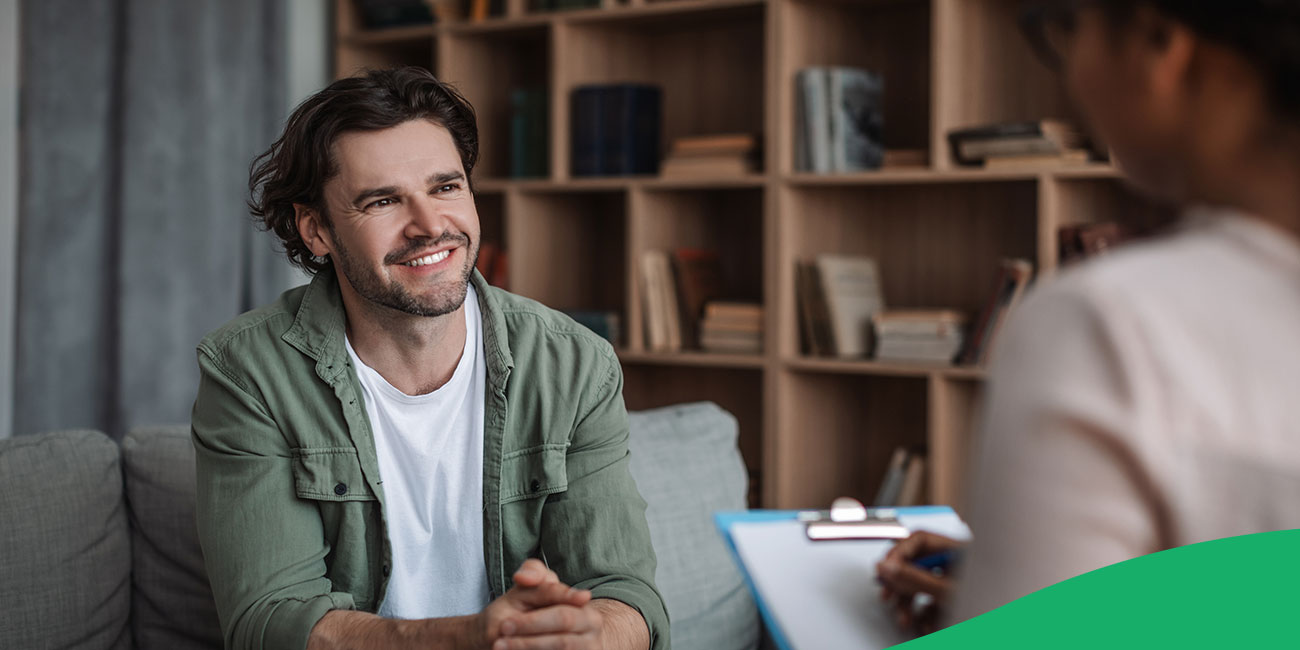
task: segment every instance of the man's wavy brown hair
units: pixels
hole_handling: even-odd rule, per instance
[[[314,256],[299,235],[294,204],[301,204],[313,209],[329,223],[323,199],[323,186],[338,173],[332,147],[339,136],[345,133],[383,130],[412,120],[426,119],[445,127],[453,138],[468,180],[478,158],[478,132],[473,108],[458,91],[419,67],[407,67],[370,71],[360,76],[339,80],[302,102],[291,114],[282,136],[252,162],[250,173],[250,211],[263,229],[275,232],[291,262],[312,274],[331,268],[331,260]]]

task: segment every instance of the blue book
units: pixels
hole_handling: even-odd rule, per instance
[[[572,158],[571,173],[575,176],[606,176],[656,174],[659,167],[662,114],[662,92],[658,87],[641,84],[584,85],[573,91],[571,105]]]

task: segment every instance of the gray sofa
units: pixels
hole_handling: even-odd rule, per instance
[[[57,432],[0,441],[0,613],[0,648],[168,649],[221,648],[221,637],[204,570],[194,524],[194,454],[186,427],[136,429],[119,444],[94,431]],[[710,522],[713,510],[744,508],[746,473],[736,448],[736,419],[715,405],[702,402],[630,414],[632,473],[649,505],[647,515],[659,562],[656,578],[671,616],[673,646],[678,650],[750,650],[758,645],[760,628],[754,603]]]

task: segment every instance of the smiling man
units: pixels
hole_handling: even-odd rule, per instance
[[[641,499],[628,472],[627,429],[620,367],[609,345],[561,314],[489,286],[474,270],[481,233],[469,180],[478,154],[474,111],[460,95],[421,69],[403,68],[338,81],[298,106],[280,139],[253,163],[251,210],[279,239],[290,259],[314,275],[311,284],[287,292],[272,305],[244,314],[206,337],[197,348],[202,380],[192,416],[198,475],[198,527],[226,644],[230,648],[668,648],[668,616],[653,583],[655,564]]]

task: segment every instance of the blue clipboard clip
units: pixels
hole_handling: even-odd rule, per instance
[[[813,541],[873,540],[900,540],[909,536],[910,531],[899,522],[896,511],[891,508],[867,508],[858,500],[848,497],[839,497],[833,502],[830,511],[803,511],[798,514],[799,521],[804,522],[807,537]]]

